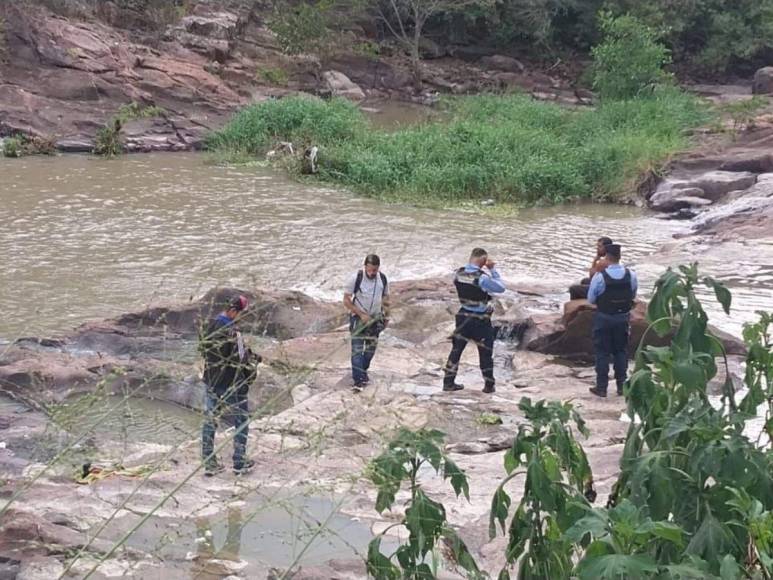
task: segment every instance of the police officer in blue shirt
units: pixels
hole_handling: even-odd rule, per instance
[[[621,248],[620,244],[610,244],[605,246],[608,265],[605,269],[595,274],[591,280],[587,298],[590,303],[598,305],[594,316],[592,333],[595,352],[596,386],[589,389],[591,393],[600,397],[606,397],[609,378],[609,363],[612,358],[618,395],[623,395],[623,386],[627,377],[627,351],[630,328],[629,324],[630,314],[638,287],[636,273],[620,264]]]
[[[484,393],[495,393],[495,381],[493,371],[493,348],[495,332],[491,322],[492,309],[489,304],[493,294],[504,293],[505,288],[493,261],[489,259],[486,251],[480,247],[472,250],[469,264],[456,271],[454,283],[462,306],[456,315],[456,326],[452,340],[452,349],[446,364],[443,391],[457,391],[463,389],[463,385],[455,383],[459,362],[468,341],[473,341],[477,345],[481,371],[485,382]]]

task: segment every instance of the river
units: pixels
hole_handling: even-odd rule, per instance
[[[484,246],[496,260],[505,278],[513,282],[562,288],[582,276],[589,263],[597,236],[608,235],[624,245],[624,260],[635,265],[642,261],[642,288],[650,290],[663,265],[647,257],[687,227],[682,223],[660,220],[640,208],[607,204],[577,204],[503,212],[423,209],[382,203],[330,187],[301,184],[272,169],[261,165],[216,166],[201,154],[167,154],[131,155],[107,161],[89,156],[65,156],[0,159],[0,182],[3,188],[0,209],[0,308],[5,314],[0,321],[0,338],[63,333],[87,319],[101,318],[145,307],[148,303],[197,297],[216,284],[246,287],[262,285],[296,289],[324,298],[338,298],[343,281],[370,251],[381,255],[384,272],[393,280],[445,275],[464,262],[472,246]],[[736,303],[746,321],[773,292],[771,277],[755,278],[746,285],[735,276],[732,283],[748,296]],[[741,326],[728,324],[736,333]]]

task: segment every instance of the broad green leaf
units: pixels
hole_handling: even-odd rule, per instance
[[[527,471],[526,491],[533,493],[540,501],[544,510],[553,511],[556,507],[555,492],[553,488],[553,483],[547,474],[541,461],[535,457],[530,462]]]
[[[527,542],[532,534],[533,528],[532,524],[524,510],[521,504],[514,514],[510,524],[508,542],[506,554],[506,562],[513,563],[518,560],[523,553]]]
[[[641,554],[637,555],[608,554],[594,557],[585,557],[578,565],[576,571],[579,580],[633,580],[645,578],[649,575],[658,571],[658,565],[650,556]]]
[[[368,574],[377,580],[399,580],[401,576],[400,570],[385,556],[380,551],[381,536],[378,536],[369,543],[368,547],[367,562],[366,562]]]
[[[708,561],[720,554],[726,553],[730,550],[731,544],[731,538],[725,526],[709,513],[704,518],[700,526],[692,538],[686,549],[686,553],[698,556]]]
[[[682,546],[684,542],[683,539],[684,530],[679,526],[674,523],[663,521],[653,523],[652,533],[656,536],[672,542],[678,546]]]
[[[471,577],[479,577],[480,571],[473,557],[465,544],[454,530],[446,526],[442,531],[442,535],[445,539],[450,549],[456,564],[465,570],[470,573]]]
[[[492,499],[492,502],[489,521],[489,538],[493,540],[496,536],[496,522],[498,521],[502,530],[502,534],[506,532],[506,522],[511,502],[509,495],[505,492],[503,488],[498,487]]]
[[[726,554],[722,559],[720,567],[720,576],[721,580],[737,580],[740,578],[744,577],[744,573],[742,569],[731,554]]]
[[[450,478],[450,482],[454,490],[457,497],[462,493],[469,502],[469,486],[466,474],[453,461],[446,457],[444,460],[444,478]]]
[[[507,568],[503,568],[500,572],[497,578],[497,580],[511,580],[511,577]]]
[[[422,490],[418,488],[414,500],[406,511],[405,525],[409,532],[409,543],[414,547],[421,558],[433,547],[441,531],[446,517],[443,505],[427,497]]]
[[[600,509],[595,509],[590,511],[565,532],[564,537],[569,541],[575,543],[580,543],[587,534],[590,534],[592,538],[599,538],[607,534],[607,528],[608,520],[606,510]]]
[[[709,277],[704,278],[704,283],[714,290],[717,301],[721,304],[723,309],[726,314],[729,314],[732,300],[732,296],[729,290],[721,283]]]

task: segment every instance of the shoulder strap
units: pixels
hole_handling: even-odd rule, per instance
[[[361,286],[361,284],[363,277],[363,271],[359,270],[357,274],[353,292],[352,296],[355,297],[359,291]]]
[[[383,272],[379,272],[380,274],[381,279],[382,283],[382,300],[385,295],[387,291],[388,282],[386,276]]]

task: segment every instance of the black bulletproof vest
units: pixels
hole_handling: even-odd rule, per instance
[[[475,306],[486,305],[491,300],[491,296],[484,290],[480,286],[480,280],[482,273],[480,270],[472,272],[466,272],[464,267],[457,270],[455,277],[454,282],[460,301],[463,306]]]
[[[608,314],[617,314],[630,312],[633,304],[633,291],[631,287],[631,272],[626,268],[624,277],[620,279],[615,279],[608,275],[606,271],[601,271],[605,284],[605,291],[598,297],[597,304],[597,309],[601,312]]]

